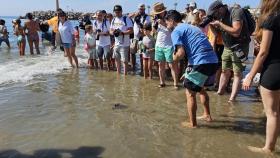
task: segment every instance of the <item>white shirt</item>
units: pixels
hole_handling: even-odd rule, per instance
[[[4,38],[4,32],[7,31],[7,27],[3,25],[0,25],[0,37],[3,38]]]
[[[71,43],[73,42],[74,28],[71,23],[71,22],[67,20],[67,22],[66,20],[62,26],[62,24],[60,21],[59,26],[59,32],[61,37],[62,43]]]
[[[87,45],[92,46],[96,45],[96,34],[92,33],[92,34],[87,33],[84,38],[85,42],[85,44],[89,44]]]
[[[169,29],[164,26],[160,24],[159,25],[157,30],[158,34],[157,35],[156,46],[164,48],[172,47],[173,45],[172,46],[171,31]]]
[[[134,26],[133,29],[134,33],[134,37],[135,39],[139,39],[140,37],[140,26],[136,24],[138,23],[134,22]],[[145,15],[141,16],[140,22],[144,25],[145,24],[147,24],[151,23],[151,19],[150,16],[147,15],[146,20],[145,18],[145,22],[144,20],[144,16]],[[144,22],[143,24],[143,20]]]
[[[100,29],[98,30],[100,30],[104,33],[108,32],[109,34],[110,28],[110,24],[108,20],[106,20],[106,25],[104,21],[98,22],[100,21],[96,20],[93,22],[93,26],[94,30]],[[102,47],[111,45],[111,40],[109,35],[107,36],[102,36],[104,35],[100,36],[99,35],[99,40],[96,41],[96,45],[100,46]]]
[[[126,21],[127,25],[125,25],[124,19],[123,17],[119,18],[120,17],[116,17],[112,20],[111,27],[109,28],[114,29],[119,29],[123,32],[128,30],[128,28],[133,28],[133,24],[130,18],[128,17],[126,17]],[[115,37],[115,45],[118,46],[123,46],[127,47],[130,46],[130,40],[129,35],[120,35],[119,37]]]

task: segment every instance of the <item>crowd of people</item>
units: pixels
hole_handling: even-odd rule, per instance
[[[193,2],[188,4],[184,13],[180,13],[175,10],[167,10],[163,3],[154,3],[151,16],[146,13],[144,4],[139,4],[137,12],[125,15],[121,5],[115,5],[113,9],[114,14],[107,13],[103,10],[97,11],[92,22],[86,14],[79,27],[75,28],[67,18],[67,14],[59,8],[55,17],[40,24],[34,20],[32,14],[27,14],[27,20],[22,27],[20,19],[13,21],[15,35],[17,36],[20,55],[25,55],[26,36],[30,47],[30,53],[33,54],[33,43],[35,46],[37,54],[40,54],[39,47],[39,38],[38,31],[47,25],[52,27],[51,42],[53,51],[60,46],[72,67],[79,67],[78,59],[75,53],[76,44],[80,42],[80,29],[85,30],[84,49],[88,54],[88,64],[91,69],[104,69],[104,60],[107,64],[106,67],[108,71],[116,69],[117,73],[126,75],[130,71],[137,71],[136,58],[140,58],[140,69],[146,79],[153,77],[154,67],[157,67],[159,79],[159,88],[165,88],[166,68],[170,70],[172,76],[174,89],[179,89],[179,81],[183,79],[183,85],[186,89],[187,107],[189,120],[181,124],[185,127],[197,128],[197,118],[212,122],[210,111],[209,98],[205,87],[214,86],[217,90],[217,95],[223,95],[233,79],[229,102],[234,102],[241,87],[245,90],[249,89],[256,74],[261,72],[260,90],[267,118],[265,146],[263,148],[249,147],[250,151],[265,153],[269,153],[275,150],[276,141],[280,130],[280,56],[279,49],[280,34],[279,30],[280,26],[280,0],[262,0],[260,17],[253,17],[251,13],[239,5],[229,6],[219,1],[213,1],[207,11],[197,8],[197,4]],[[241,83],[248,56],[251,36],[254,36],[256,59],[250,72]],[[5,41],[10,48],[5,22],[1,21],[0,28],[0,44]],[[204,111],[203,116],[196,117],[197,105],[196,96],[198,92]]]

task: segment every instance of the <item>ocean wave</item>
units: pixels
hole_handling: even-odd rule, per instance
[[[0,77],[0,85],[18,82],[26,82],[31,80],[38,76],[56,74],[60,73],[63,70],[68,69],[70,68],[70,64],[68,62],[67,58],[65,58],[63,52],[56,52],[51,54],[47,52],[46,52],[42,55],[26,56],[14,60],[10,60],[0,64],[0,74],[2,74]],[[80,49],[78,51],[79,60],[79,64],[82,65],[86,65],[87,60],[85,56],[87,55]]]

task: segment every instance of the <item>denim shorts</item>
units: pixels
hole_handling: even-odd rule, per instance
[[[103,59],[104,56],[107,60],[111,55],[110,52],[110,45],[106,46],[97,46],[97,52],[99,59]]]
[[[63,47],[68,49],[72,47],[72,43],[63,43]]]

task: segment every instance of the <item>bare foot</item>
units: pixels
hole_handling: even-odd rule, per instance
[[[228,103],[232,103],[236,101],[236,99],[234,98],[230,98],[228,101]]]
[[[221,92],[218,92],[215,94],[219,95],[223,95],[225,93]]]
[[[182,127],[187,128],[197,128],[197,126],[193,126],[191,123],[184,121],[186,122],[182,122],[181,125]]]
[[[267,149],[261,148],[250,146],[247,147],[249,151],[250,150],[252,152],[266,154],[272,154],[272,151]]]
[[[212,122],[213,120],[211,116],[212,115],[204,115],[197,117],[198,120],[202,120],[208,122]]]

